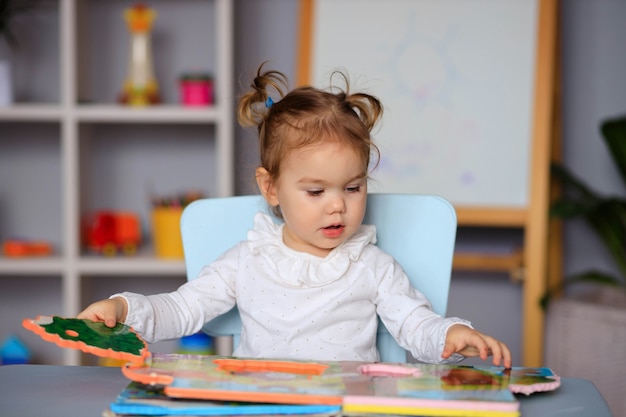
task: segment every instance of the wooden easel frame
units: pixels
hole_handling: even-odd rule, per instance
[[[541,366],[543,354],[544,313],[539,302],[547,287],[549,266],[548,261],[549,253],[560,261],[560,241],[549,242],[551,227],[548,214],[550,201],[550,163],[558,149],[556,134],[557,124],[556,104],[557,78],[557,50],[558,0],[538,0],[538,18],[531,158],[530,164],[529,201],[527,208],[456,207],[459,227],[507,227],[524,229],[523,250],[505,257],[482,254],[456,254],[454,269],[493,270],[508,270],[519,267],[523,267],[523,311],[522,323],[523,365],[531,367]],[[313,34],[314,0],[300,0],[299,47],[297,54],[297,85],[310,83]],[[560,271],[559,262],[550,264],[551,281],[559,280]]]

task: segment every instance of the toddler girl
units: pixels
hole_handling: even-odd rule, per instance
[[[235,356],[311,360],[343,360],[378,361],[376,345],[377,315],[381,319],[394,338],[418,360],[433,363],[458,361],[465,356],[493,357],[494,365],[511,366],[511,353],[505,344],[472,328],[469,322],[456,318],[444,318],[433,312],[428,301],[409,281],[399,264],[375,245],[376,230],[374,225],[362,225],[366,206],[370,155],[374,155],[373,168],[378,161],[378,151],[369,134],[382,115],[382,106],[377,98],[368,94],[350,92],[347,77],[337,73],[345,82],[345,90],[324,91],[309,87],[299,87],[286,94],[287,79],[279,71],[264,71],[261,65],[249,91],[239,100],[238,119],[243,126],[258,126],[261,165],[256,171],[256,180],[261,193],[280,222],[276,224],[268,214],[258,213],[245,241],[240,242],[202,270],[198,278],[183,285],[176,292],[147,296],[125,292],[88,306],[78,317],[101,321],[112,327],[119,321],[131,326],[148,342],[177,338],[198,332],[206,322],[238,306],[243,326]]]

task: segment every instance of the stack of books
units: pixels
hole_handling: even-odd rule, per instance
[[[548,368],[513,368],[403,363],[331,362],[317,362],[247,359],[202,355],[155,354],[143,365],[126,365],[122,369],[130,383],[110,405],[111,416],[128,416],[168,415],[172,416],[251,415],[357,416],[396,415],[515,417],[520,415],[517,395],[553,390],[559,387],[561,379]]]

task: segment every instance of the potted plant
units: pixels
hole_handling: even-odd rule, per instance
[[[585,271],[566,278],[563,283],[567,286],[579,283],[588,283],[604,285],[626,291],[626,196],[612,195],[605,196],[595,191],[572,173],[564,165],[553,163],[551,169],[553,178],[563,186],[563,195],[551,205],[550,216],[566,220],[577,218],[582,218],[590,228],[594,230],[617,266],[618,275],[607,272],[595,270]],[[614,162],[626,186],[626,117],[605,120],[601,125],[600,130]],[[542,302],[545,307],[552,297],[561,288],[554,288],[547,293]]]
[[[553,178],[562,185],[563,194],[551,205],[550,216],[565,220],[580,218],[596,233],[616,267],[614,273],[596,269],[576,273],[564,279],[562,284],[556,288],[551,288],[541,301],[547,309],[546,320],[546,364],[562,376],[581,377],[592,380],[604,396],[615,415],[626,415],[626,400],[621,385],[614,383],[623,377],[622,372],[626,364],[626,260],[626,192],[621,195],[604,195],[591,188],[564,166],[554,163],[551,168]],[[607,120],[601,123],[600,131],[622,179],[626,185],[626,116]],[[588,283],[584,291],[558,298],[553,297],[564,289],[580,283]]]

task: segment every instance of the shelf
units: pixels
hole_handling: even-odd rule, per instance
[[[178,105],[162,105],[146,107],[131,107],[119,105],[90,105],[82,104],[75,109],[75,115],[81,122],[144,123],[167,123],[180,124],[184,123],[213,124],[220,120],[223,113],[222,108],[218,106],[198,107],[186,107]]]
[[[7,278],[3,275],[58,275],[63,273],[65,269],[64,259],[59,256],[51,256],[53,257],[31,258],[14,258],[0,257],[0,281]]]
[[[118,257],[109,259],[97,256],[85,256],[78,260],[74,268],[79,274],[100,275],[127,275],[182,276],[186,274],[184,260],[168,260],[147,256],[141,256],[125,258]],[[12,258],[0,257],[0,281],[9,275],[58,275],[63,273],[67,267],[66,260],[59,256],[54,257]]]
[[[24,25],[16,25],[16,36],[22,41],[19,54],[11,54],[16,104],[0,108],[0,178],[9,180],[0,182],[0,242],[10,238],[47,241],[53,245],[54,257],[0,258],[1,304],[8,307],[18,302],[32,310],[28,315],[47,314],[74,316],[89,303],[126,290],[149,294],[159,291],[169,291],[187,280],[184,260],[156,258],[151,243],[151,197],[176,195],[186,191],[196,191],[207,197],[232,196],[234,188],[233,2],[229,0],[153,0],[149,5],[158,13],[151,36],[153,65],[162,104],[144,107],[134,107],[117,104],[117,98],[127,76],[130,40],[123,12],[133,5],[124,0],[59,0],[29,16]],[[135,212],[141,219],[142,244],[136,256],[107,258],[82,251],[81,220],[85,214],[104,209]],[[213,104],[201,107],[181,106],[179,83],[181,76],[190,72],[208,73],[213,79]],[[22,312],[10,308],[0,321],[0,341],[12,333],[21,331]],[[44,345],[32,349],[39,362],[59,363]],[[77,351],[63,351],[62,365],[78,365],[83,360]],[[0,56],[5,46],[0,39]]]
[[[193,107],[187,107],[179,105],[161,105],[146,107],[132,107],[120,105],[92,105],[82,104],[74,107],[69,111],[59,105],[49,104],[17,104],[0,108],[0,121],[19,122],[61,122],[65,117],[69,116],[85,122],[154,123],[173,123],[186,124],[190,123],[207,124],[214,124],[222,118],[223,110],[221,106]]]
[[[11,106],[0,107],[0,121],[9,121],[13,122],[18,121],[28,122],[47,121],[61,121],[64,114],[64,110],[61,106],[53,104],[16,104]]]

